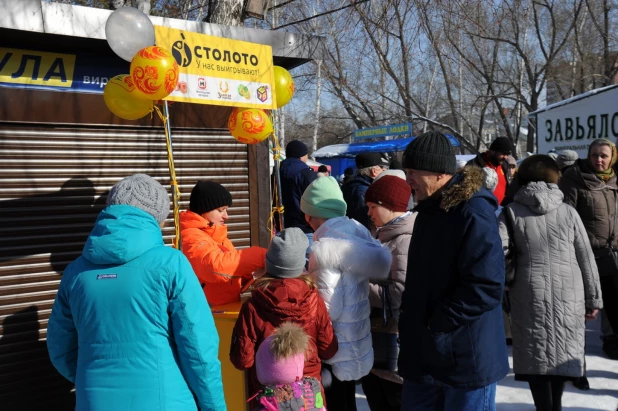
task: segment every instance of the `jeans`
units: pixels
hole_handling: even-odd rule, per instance
[[[309,246],[306,251],[306,261],[305,268],[308,268],[309,257],[311,249],[311,247],[313,243],[313,233],[305,233],[306,236],[309,242]]]
[[[404,380],[401,411],[495,411],[496,383],[477,389],[464,389],[445,387],[440,387],[435,385],[419,384]]]

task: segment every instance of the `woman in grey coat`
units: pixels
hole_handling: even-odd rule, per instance
[[[504,248],[508,249],[509,235],[513,236],[516,253],[515,277],[510,289],[513,342],[513,366],[516,380],[528,381],[537,410],[561,411],[561,400],[565,380],[583,376],[584,364],[585,319],[593,319],[602,306],[601,293],[598,272],[586,230],[576,210],[563,202],[563,194],[557,185],[560,173],[556,162],[546,155],[534,155],[523,161],[519,169],[518,178],[522,187],[515,196],[515,201],[504,208],[503,213],[500,217],[500,231]]]

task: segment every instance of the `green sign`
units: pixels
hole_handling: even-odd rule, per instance
[[[404,123],[400,124],[396,124],[392,125],[375,127],[359,129],[354,132],[354,139],[359,140],[371,138],[380,138],[388,136],[395,136],[408,134],[411,135],[412,133],[412,123]]]

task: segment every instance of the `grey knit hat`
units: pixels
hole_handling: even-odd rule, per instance
[[[152,215],[159,224],[165,221],[169,213],[170,207],[170,200],[167,191],[161,184],[151,177],[145,174],[136,174],[121,180],[113,186],[107,198],[107,205],[129,205],[140,209]]]
[[[556,159],[560,169],[564,169],[566,167],[572,166],[578,159],[578,152],[571,150],[563,150],[558,152],[558,156]]]
[[[389,169],[382,172],[376,177],[374,179],[372,183],[373,184],[375,183],[381,178],[388,175],[394,176],[403,179],[405,182],[406,178],[406,175],[404,171],[399,169]]]
[[[270,245],[266,254],[265,265],[267,272],[272,276],[280,278],[295,278],[301,275],[305,266],[306,258],[306,253],[309,243],[307,237],[301,229],[294,227],[283,230],[274,237]]]
[[[409,169],[439,173],[449,174],[451,175],[455,174],[457,168],[456,157],[451,143],[447,137],[442,133],[434,131],[429,131],[414,139],[406,148],[403,157],[403,167]]]
[[[495,170],[492,169],[488,167],[484,167],[482,170],[484,175],[483,182],[483,186],[487,189],[492,192],[494,191],[498,184],[498,176]]]

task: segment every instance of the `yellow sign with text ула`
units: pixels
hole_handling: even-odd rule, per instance
[[[43,52],[28,50],[20,50],[0,47],[0,82],[29,85],[34,85],[60,87],[71,88],[73,81],[73,74],[75,65],[76,55]]]
[[[180,69],[178,87],[165,99],[173,101],[241,107],[269,109],[274,109],[273,88],[274,79],[273,72],[272,48],[269,46],[207,35],[159,26],[155,26],[156,44],[171,51]]]

